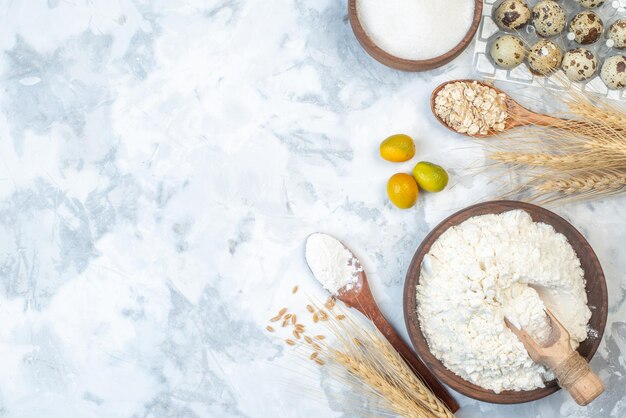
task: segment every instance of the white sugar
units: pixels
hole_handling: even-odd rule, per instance
[[[452,49],[461,42],[470,29],[473,18],[475,4],[474,0],[357,0],[356,4],[359,19],[364,29],[370,38],[374,42],[382,49],[396,57],[413,60],[420,60],[433,58],[444,54]]]

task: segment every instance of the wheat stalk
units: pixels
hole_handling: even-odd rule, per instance
[[[626,174],[614,173],[606,173],[604,174],[592,174],[560,180],[547,180],[538,185],[537,188],[540,192],[546,193],[559,192],[568,195],[595,190],[598,191],[615,191],[620,189],[626,187]]]
[[[302,340],[295,341],[288,338],[285,343],[294,347],[302,360],[319,365],[339,382],[348,383],[365,395],[369,405],[367,409],[362,406],[347,402],[345,406],[360,410],[361,414],[396,415],[411,418],[455,418],[444,403],[439,400],[413,371],[380,332],[368,321],[358,320],[351,312],[336,308],[334,300],[326,303],[327,312],[320,306],[314,303],[306,305],[306,310],[311,317],[324,311],[326,317],[325,321],[311,319],[317,327],[324,326],[330,333],[329,339],[320,334],[308,334],[308,326],[299,323]],[[285,310],[281,310],[277,316],[288,315]]]
[[[521,196],[527,200],[543,203],[588,199],[626,193],[626,112],[623,108],[604,99],[571,88],[562,94],[553,96],[556,102],[568,110],[555,115],[566,119],[551,126],[531,126],[524,129],[514,130],[501,136],[505,141],[483,141],[487,149],[487,157],[495,168],[512,167],[522,180],[520,185],[505,192],[503,197],[511,198]]]
[[[336,347],[331,346],[327,347],[328,353],[325,357],[328,367],[340,366],[359,381],[367,384],[392,412],[405,417],[416,418],[450,418],[455,417],[447,408],[425,385],[414,373],[390,344],[376,329],[358,324],[353,317],[340,323],[332,320],[329,329],[337,338],[338,343]]]
[[[390,345],[387,340],[375,339],[373,341],[374,345],[384,357],[386,361],[394,370],[394,376],[397,376],[398,380],[409,389],[409,391],[419,398],[420,402],[428,406],[434,412],[446,417],[451,417],[452,415],[447,408],[416,376],[407,366],[405,362],[397,352]]]

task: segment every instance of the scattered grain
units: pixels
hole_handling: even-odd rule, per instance
[[[286,339],[285,341],[288,345],[295,346],[296,344],[296,342],[290,339]]]
[[[322,321],[327,321],[329,319],[328,315],[325,311],[321,310],[319,312],[319,319]]]
[[[319,321],[319,317],[317,313],[314,313],[312,318],[314,323],[317,323]]]
[[[278,312],[276,316],[271,319],[271,322],[275,322],[281,319],[284,314],[286,313],[287,309],[288,308],[284,307]]]
[[[314,360],[317,364],[322,365],[326,364],[325,363],[322,359],[318,358],[315,358]]]
[[[273,327],[269,325],[267,327],[266,325],[266,330],[269,332],[273,332],[275,331]]]
[[[336,300],[332,295],[327,301],[324,306],[328,309],[331,310],[334,308],[336,301]]]
[[[336,319],[341,321],[341,320],[345,319],[345,315],[339,314],[341,315],[337,315]]]
[[[308,304],[307,303],[306,308],[310,313],[314,313],[314,309],[312,305]]]
[[[301,338],[300,334],[296,329],[295,331],[294,329],[293,334],[296,339],[300,339]]]
[[[326,337],[323,335],[319,335],[315,336],[315,339],[320,340],[320,341],[325,339]]]
[[[312,359],[312,360],[318,357],[319,353],[318,352],[314,352],[310,355],[310,359]]]
[[[311,337],[305,335],[304,338],[307,343],[312,344],[313,344],[313,339],[312,341]]]
[[[297,292],[299,288],[297,284],[296,286],[294,286],[292,290],[292,294],[298,293]]]

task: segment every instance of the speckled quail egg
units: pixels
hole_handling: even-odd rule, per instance
[[[502,35],[495,40],[491,46],[490,51],[490,55],[496,65],[503,68],[508,69],[514,68],[523,62],[526,56],[526,52],[523,41],[516,36],[508,35]]]
[[[603,63],[600,74],[601,78],[609,89],[621,89],[626,87],[626,57],[619,55],[608,57]]]
[[[536,30],[537,34],[543,37],[550,37],[558,34],[562,32],[566,25],[566,15],[563,8],[553,0],[543,0],[536,4],[533,9],[532,14],[533,24]]]
[[[583,48],[576,48],[570,50],[565,53],[562,64],[562,67],[567,77],[573,81],[582,81],[590,79],[596,73],[598,62],[596,57],[590,50]]]
[[[621,19],[614,22],[610,27],[608,32],[608,36],[614,43],[614,48],[622,49],[626,48],[626,19]]]
[[[603,32],[604,28],[601,18],[595,13],[591,11],[584,11],[575,16],[570,23],[569,28],[570,33],[573,33],[575,41],[583,45],[593,44],[599,39]]]
[[[503,29],[519,29],[528,23],[531,17],[531,12],[526,3],[522,0],[506,0],[495,10],[495,21],[498,26]]]
[[[533,45],[528,55],[528,64],[532,72],[537,75],[549,75],[558,70],[562,62],[563,54],[559,46],[555,42],[543,39]]]
[[[605,2],[605,0],[579,0],[579,2],[583,7],[588,8],[593,8],[602,6]]]

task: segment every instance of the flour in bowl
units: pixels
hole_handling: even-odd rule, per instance
[[[417,288],[417,312],[422,330],[431,351],[448,369],[472,383],[498,393],[505,390],[529,390],[544,386],[544,382],[554,378],[553,373],[532,360],[519,340],[505,324],[504,318],[524,329],[537,340],[544,341],[550,333],[550,326],[543,305],[550,309],[571,334],[571,342],[574,347],[587,338],[587,325],[592,313],[587,306],[584,275],[578,257],[564,235],[558,233],[549,225],[533,222],[530,216],[521,209],[500,214],[477,216],[447,230],[439,237],[423,260],[420,279]]]

